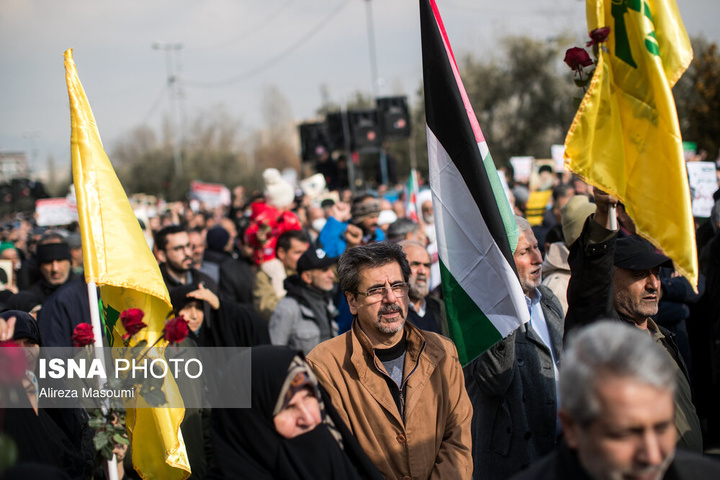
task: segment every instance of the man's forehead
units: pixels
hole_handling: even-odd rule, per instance
[[[186,243],[189,241],[189,237],[187,232],[179,232],[177,233],[171,234],[167,236],[168,244],[173,244]]]
[[[360,285],[372,285],[385,282],[387,276],[390,282],[403,280],[402,270],[400,266],[397,262],[393,261],[383,265],[375,267],[360,267],[359,274]]]
[[[430,256],[426,249],[418,245],[407,245],[404,249],[408,262],[418,261],[421,262],[426,263],[430,262]]]

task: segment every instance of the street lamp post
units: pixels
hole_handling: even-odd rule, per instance
[[[179,77],[175,70],[175,66],[173,62],[173,51],[179,51],[182,47],[182,43],[173,43],[153,42],[152,48],[158,50],[164,50],[166,59],[167,86],[171,112],[171,130],[175,173],[178,178],[183,172],[180,148],[180,138],[183,133],[179,131],[178,124],[177,88]]]

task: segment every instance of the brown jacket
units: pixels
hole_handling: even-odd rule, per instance
[[[307,358],[322,385],[328,392],[336,409],[356,437],[364,451],[387,479],[470,479],[472,474],[471,431],[472,407],[465,388],[463,373],[454,344],[442,336],[405,324],[407,347],[404,369],[404,422],[388,385],[389,377],[374,352],[370,341],[355,320],[350,331],[320,344],[311,351]]]

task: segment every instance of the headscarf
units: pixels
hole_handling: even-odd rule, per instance
[[[215,466],[208,478],[238,478],[298,480],[382,478],[337,414],[301,353],[286,347],[264,345],[252,348],[250,353],[238,354],[227,366],[224,384],[234,393],[241,395],[241,389],[251,387],[252,407],[247,409],[213,409],[212,414],[212,438],[215,449]],[[322,417],[322,423],[311,431],[291,439],[284,438],[275,429],[273,420],[275,412],[281,410],[293,382],[300,375],[303,379],[301,388],[311,388],[318,396]],[[249,354],[251,362],[251,381],[241,377],[241,364],[246,363]]]
[[[41,345],[41,340],[39,328],[36,321],[29,313],[18,310],[10,310],[0,313],[0,318],[7,320],[12,317],[16,317],[16,320],[13,339],[17,340],[22,339],[28,339],[37,345]]]

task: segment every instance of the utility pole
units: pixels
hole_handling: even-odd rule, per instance
[[[182,43],[159,42],[155,42],[151,45],[153,49],[165,51],[166,63],[167,83],[171,114],[170,124],[171,138],[173,148],[174,164],[176,177],[181,176],[183,171],[180,147],[182,134],[179,128],[178,111],[178,100],[179,76],[176,71],[175,65],[173,61],[173,53],[178,51],[183,47]]]

